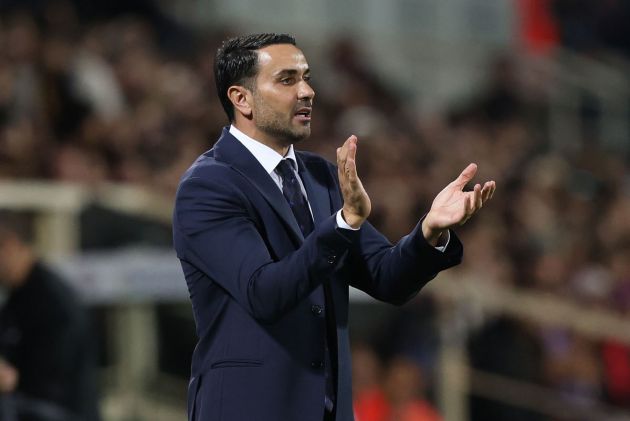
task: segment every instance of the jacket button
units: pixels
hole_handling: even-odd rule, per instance
[[[323,310],[322,306],[318,305],[313,305],[311,308],[312,313],[315,315],[321,315],[323,311]]]
[[[330,255],[328,258],[327,262],[330,264],[334,264],[336,260],[336,255]]]
[[[316,360],[311,362],[311,367],[314,368],[319,369],[324,367],[324,363],[322,361]]]

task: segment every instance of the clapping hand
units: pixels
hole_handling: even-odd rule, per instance
[[[435,197],[430,210],[423,221],[422,226],[423,235],[429,243],[436,245],[442,232],[454,226],[462,225],[484,205],[486,201],[492,198],[496,188],[496,183],[493,181],[488,181],[484,183],[483,188],[480,183],[475,185],[472,191],[463,191],[464,186],[473,178],[477,171],[477,165],[471,162],[454,181],[449,184]]]
[[[492,181],[485,182],[483,186],[476,184],[472,191],[463,191],[466,184],[473,178],[477,171],[477,165],[471,162],[455,180],[448,185],[436,196],[428,213],[422,223],[422,233],[429,243],[436,245],[443,231],[455,226],[463,224],[480,209],[487,200],[491,199],[496,188],[496,183]],[[342,213],[347,223],[354,228],[360,227],[370,214],[371,208],[370,199],[357,174],[356,162],[357,140],[356,136],[351,135],[337,151],[338,176],[344,201]]]
[[[344,219],[352,228],[359,228],[369,215],[371,211],[371,201],[358,176],[356,167],[357,137],[352,134],[344,143],[341,147],[337,149],[337,155],[338,177],[344,202],[342,213]]]

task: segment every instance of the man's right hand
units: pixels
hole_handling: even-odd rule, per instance
[[[356,166],[357,136],[351,135],[337,151],[338,177],[344,202],[342,210],[342,215],[347,224],[356,229],[359,228],[369,215],[371,211],[371,201],[358,176]]]

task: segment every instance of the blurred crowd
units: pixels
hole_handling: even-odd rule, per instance
[[[332,160],[336,149],[352,132],[359,137],[358,169],[374,205],[371,222],[394,241],[409,231],[428,208],[433,197],[471,161],[479,164],[478,180],[495,179],[499,188],[488,209],[458,231],[466,247],[464,262],[453,274],[497,285],[532,289],[572,299],[585,306],[630,315],[630,181],[628,156],[599,147],[601,139],[572,139],[576,146],[569,151],[555,151],[546,135],[548,116],[545,86],[528,84],[509,55],[498,57],[489,67],[486,84],[476,94],[439,113],[424,113],[408,101],[410,97],[385,75],[376,74],[355,41],[340,38],[328,47],[325,63],[312,63],[316,95],[313,119],[313,136],[298,147],[319,153]],[[212,56],[226,33],[218,30],[193,35],[173,25],[132,15],[96,20],[85,26],[71,2],[54,2],[54,7],[39,7],[38,12],[6,11],[0,28],[0,179],[45,179],[93,184],[109,181],[139,184],[164,193],[170,201],[181,174],[199,154],[210,148],[226,121],[215,92],[212,74]],[[564,330],[534,327],[518,321],[500,319],[485,325],[470,343],[471,360],[477,367],[553,387],[583,407],[602,401],[630,410],[630,348],[614,341],[593,341]],[[406,417],[395,411],[397,399],[413,400],[422,396],[422,366],[403,358],[390,358],[375,403],[382,418],[358,417],[359,421],[436,420],[440,418],[425,400],[417,402],[409,414],[424,413],[424,417]],[[376,368],[365,376],[364,383],[375,382],[378,363],[368,349],[356,357]],[[164,41],[167,29],[187,42],[179,48]],[[478,419],[540,419],[523,413],[505,418],[479,415]]]
[[[587,54],[596,54],[602,50],[613,50],[626,56],[630,55],[630,29],[627,24],[630,14],[630,4],[623,0],[600,1],[594,0],[544,0],[550,2],[553,14],[558,22],[559,35],[563,45]]]

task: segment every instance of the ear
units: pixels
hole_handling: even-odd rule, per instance
[[[233,85],[228,88],[227,95],[233,105],[235,109],[235,113],[239,113],[248,118],[250,118],[252,114],[252,108],[250,104],[252,97],[250,91],[243,86]]]

